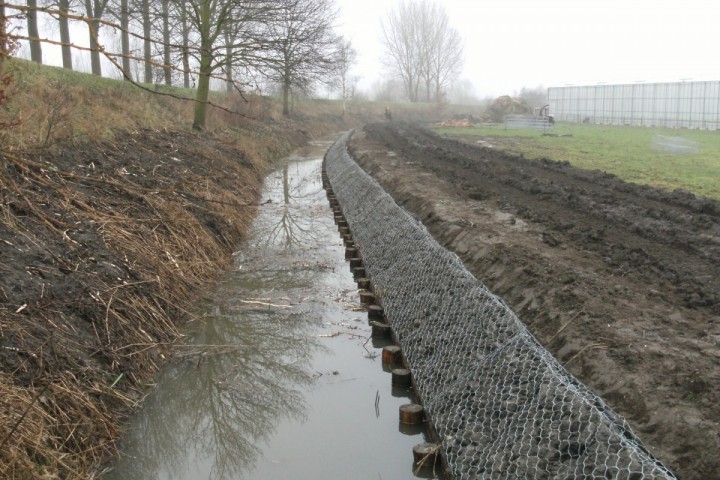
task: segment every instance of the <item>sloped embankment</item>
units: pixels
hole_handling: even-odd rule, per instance
[[[0,478],[89,478],[95,465],[114,453],[120,419],[142,398],[145,385],[179,336],[178,326],[192,318],[188,312],[204,285],[222,271],[254,215],[264,171],[264,161],[249,156],[224,138],[203,135],[145,131],[118,135],[114,142],[22,154],[4,151],[0,156],[0,391]],[[307,140],[298,134],[284,137],[285,149]]]
[[[676,478],[643,445],[627,425],[594,393],[567,372],[537,341],[509,308],[466,270],[456,255],[441,247],[421,224],[403,209],[347,155],[344,136],[326,155],[325,169],[335,197],[340,204],[376,296],[381,302],[389,323],[412,373],[413,382],[433,426],[453,478],[462,479],[531,478]]]
[[[561,162],[528,160],[498,151],[461,144],[408,124],[394,123],[366,127],[367,136],[355,135],[349,147],[355,160],[378,180],[397,202],[421,219],[438,241],[459,255],[468,269],[514,310],[537,339],[573,374],[597,392],[615,411],[624,416],[650,449],[683,479],[719,479],[720,451],[718,384],[720,332],[718,328],[720,263],[720,204],[682,192],[672,192],[625,183],[602,172],[583,171]]]

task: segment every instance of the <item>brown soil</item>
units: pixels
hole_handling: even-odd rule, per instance
[[[263,142],[275,152],[261,151],[256,144],[253,157],[237,147],[230,137],[146,131],[116,135],[116,141],[19,153],[0,148],[0,430],[0,478],[90,478],[96,466],[113,455],[122,416],[137,406],[153,373],[169,354],[171,345],[181,337],[179,326],[193,318],[189,311],[205,286],[223,270],[255,213],[266,160],[308,140],[303,133],[285,130],[281,140]]]
[[[353,138],[349,148],[357,162],[377,179],[399,204],[421,219],[438,241],[459,255],[469,270],[511,306],[538,339],[575,375],[600,394],[617,412],[626,417],[648,448],[683,479],[720,479],[720,221],[720,203],[679,191],[671,192],[626,183],[600,171],[583,171],[553,160],[530,161],[510,154],[445,139],[409,123],[371,124]]]

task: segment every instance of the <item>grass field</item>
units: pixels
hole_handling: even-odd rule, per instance
[[[542,132],[527,130],[505,130],[503,125],[485,126],[469,128],[436,128],[437,133],[472,143],[483,140],[500,149],[514,153],[521,154],[530,159],[543,158],[566,161],[580,168],[601,170],[614,174],[627,181],[670,189],[684,189],[699,195],[720,200],[720,132],[692,130],[560,123],[547,132],[562,136],[543,136]],[[678,137],[696,142],[698,146],[697,154],[677,155],[658,151],[653,148],[652,141],[655,135]]]

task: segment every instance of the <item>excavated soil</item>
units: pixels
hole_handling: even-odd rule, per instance
[[[720,479],[720,292],[720,203],[680,191],[673,192],[629,184],[603,172],[579,170],[566,163],[547,159],[532,161],[498,151],[442,138],[418,126],[402,123],[371,124],[353,138],[349,146],[352,156],[405,208],[421,220],[440,243],[457,253],[471,272],[508,303],[541,342],[575,375],[597,392],[626,419],[652,452],[683,479]]]

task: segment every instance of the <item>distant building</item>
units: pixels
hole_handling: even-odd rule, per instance
[[[550,87],[548,93],[551,113],[557,121],[581,122],[599,124],[626,125],[720,130],[720,81],[696,81],[692,82],[658,83],[642,83],[607,85]]]

